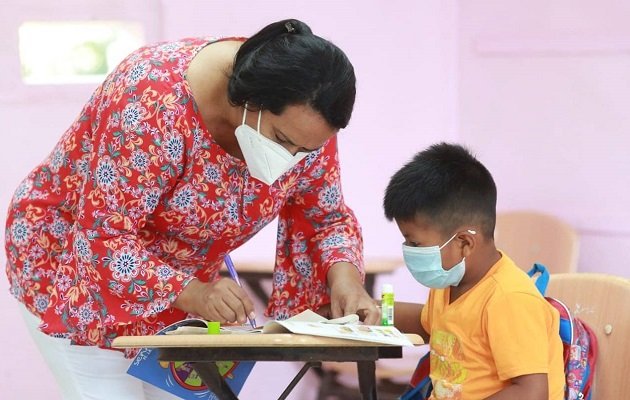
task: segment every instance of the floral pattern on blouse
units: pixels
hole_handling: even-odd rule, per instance
[[[41,328],[47,334],[69,338],[76,344],[109,347],[117,335],[152,335],[169,324],[187,317],[184,312],[170,306],[193,276],[205,281],[217,279],[223,256],[244,243],[279,215],[275,273],[267,314],[277,320],[329,302],[325,276],[331,264],[348,261],[363,270],[361,230],[351,210],[345,205],[341,190],[336,138],[332,137],[322,149],[312,153],[269,186],[250,176],[244,162],[226,153],[206,130],[184,76],[194,54],[216,39],[194,38],[144,47],[129,55],[100,85],[43,164],[34,169],[15,191],[8,215],[6,229],[7,272],[12,294],[43,320]]]

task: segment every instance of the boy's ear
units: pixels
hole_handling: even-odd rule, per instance
[[[468,257],[472,253],[476,246],[479,238],[477,237],[479,234],[473,230],[463,230],[458,236],[459,241],[460,239],[460,244],[464,257]]]

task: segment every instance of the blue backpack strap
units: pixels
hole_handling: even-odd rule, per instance
[[[528,276],[532,277],[538,273],[541,275],[537,278],[536,277],[535,286],[544,297],[549,281],[549,273],[544,265],[539,263],[535,263],[528,273],[527,272]]]
[[[429,398],[433,387],[430,376],[430,352],[428,352],[422,357],[421,357],[413,374],[410,381],[410,386],[406,392],[402,394],[399,400],[425,400]]]
[[[431,382],[423,382],[417,386],[409,390],[402,394],[399,400],[426,400],[429,398],[432,388]]]

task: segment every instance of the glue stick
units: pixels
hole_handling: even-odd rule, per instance
[[[389,284],[384,284],[382,288],[381,307],[381,325],[386,326],[394,326],[394,296],[393,285]]]

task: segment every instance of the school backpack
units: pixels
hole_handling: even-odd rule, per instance
[[[574,316],[566,305],[557,299],[550,297],[544,297],[560,314],[560,335],[563,345],[563,350],[566,382],[565,391],[565,400],[591,400],[596,361],[598,352],[597,337],[589,326],[582,320]],[[536,286],[540,293],[544,296],[549,282],[549,273],[544,265],[536,263],[528,273],[531,278],[539,274],[535,281]]]
[[[597,355],[597,339],[591,328],[580,319],[572,315],[568,307],[560,301],[551,297],[544,297],[552,306],[557,309],[560,315],[560,335],[563,345],[563,351],[565,371],[565,400],[591,400],[593,382]],[[430,351],[420,359],[410,381],[408,388],[399,400],[428,400],[432,390],[432,383],[429,375],[430,371]],[[530,277],[540,274],[536,279],[535,284],[540,293],[544,296],[549,282],[549,273],[544,265],[536,263],[528,273]]]

